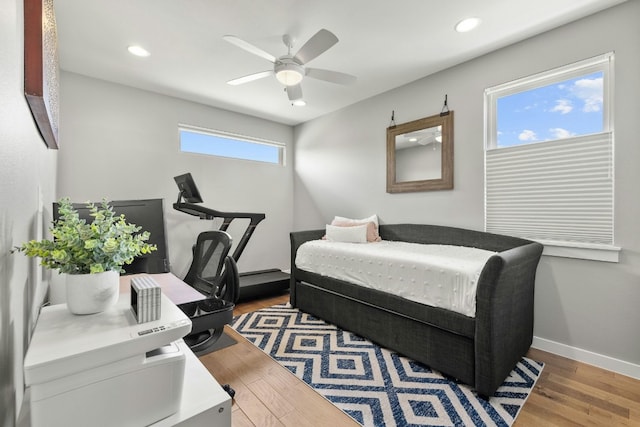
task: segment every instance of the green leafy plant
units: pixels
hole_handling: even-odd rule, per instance
[[[68,199],[61,199],[58,204],[59,219],[52,222],[51,234],[54,240],[29,241],[14,249],[32,257],[39,257],[43,266],[52,269],[57,269],[60,273],[77,274],[98,273],[108,271],[124,272],[121,266],[131,263],[136,256],[147,254],[157,249],[155,245],[147,243],[149,232],[145,231],[140,233],[141,227],[126,222],[124,215],[116,215],[112,207],[104,199],[99,206],[91,202],[86,202],[94,221],[90,224],[81,218]]]

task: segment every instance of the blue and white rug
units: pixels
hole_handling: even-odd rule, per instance
[[[356,335],[285,305],[279,305],[242,315],[234,319],[232,327],[251,342],[288,369],[318,392],[361,424],[367,426],[510,426],[523,406],[543,368],[543,364],[523,358],[491,399],[486,401],[478,397],[470,387],[448,379],[438,372],[389,350],[380,347]]]

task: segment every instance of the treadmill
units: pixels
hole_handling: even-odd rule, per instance
[[[226,231],[234,219],[248,219],[249,223],[243,235],[232,253],[232,257],[237,263],[257,225],[266,218],[265,213],[224,212],[198,205],[203,201],[190,173],[173,177],[179,189],[177,202],[172,205],[174,209],[189,215],[195,216],[203,220],[212,220],[220,217],[223,221],[218,230]],[[290,276],[278,269],[267,269],[258,271],[239,273],[240,284],[239,300],[245,300],[261,296],[283,292],[288,289]]]

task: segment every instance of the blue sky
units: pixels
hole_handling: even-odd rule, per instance
[[[603,72],[597,72],[550,85],[541,87],[499,98],[497,102],[497,119],[498,147],[503,147],[596,133],[603,131]]]
[[[278,164],[279,162],[279,148],[276,146],[220,137],[214,135],[206,134],[184,130],[180,130],[180,136],[181,150],[185,152],[213,155],[217,156],[259,161]]]

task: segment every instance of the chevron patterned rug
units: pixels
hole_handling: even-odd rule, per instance
[[[510,426],[523,406],[543,368],[543,364],[523,358],[495,394],[488,402],[479,398],[470,387],[448,379],[438,372],[398,354],[378,346],[360,337],[286,305],[278,305],[234,318],[232,327],[251,342],[273,358],[358,422],[364,426]]]

